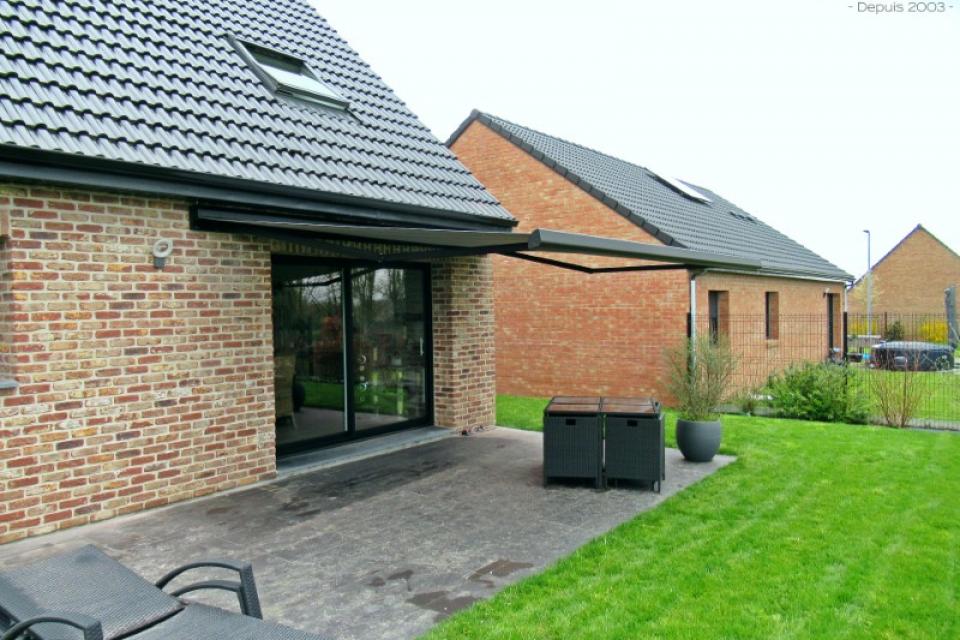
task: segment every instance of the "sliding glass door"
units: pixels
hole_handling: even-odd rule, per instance
[[[425,273],[419,270],[392,268],[386,269],[352,271],[352,354],[354,366],[354,418],[357,431],[373,430],[387,424],[427,417],[426,358]]]
[[[347,439],[428,423],[431,417],[429,269],[409,266],[374,267],[276,256],[273,266],[274,372],[275,376],[277,447],[280,454],[322,446]]]
[[[278,262],[273,266],[274,376],[277,450],[292,449],[324,438],[342,436],[348,431],[346,408],[347,395],[343,303],[345,289],[341,269],[329,266],[293,264]]]

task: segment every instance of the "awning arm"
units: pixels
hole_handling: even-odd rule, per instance
[[[686,264],[641,265],[616,267],[604,267],[594,268],[568,262],[517,252],[513,253],[505,254],[511,257],[542,264],[576,271],[589,274],[647,271],[685,270],[690,269]]]

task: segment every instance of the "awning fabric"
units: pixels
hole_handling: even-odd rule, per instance
[[[226,226],[251,233],[297,241],[336,239],[412,246],[410,251],[381,253],[371,250],[352,248],[341,253],[350,257],[380,261],[412,260],[453,255],[502,254],[590,272],[638,270],[665,268],[717,268],[756,271],[763,265],[758,261],[741,259],[718,254],[582,234],[543,229],[526,232],[492,231],[343,225],[284,216],[216,210],[201,207],[195,210],[195,218],[202,223]],[[653,261],[665,264],[627,267],[590,268],[532,255],[526,252],[587,255]]]

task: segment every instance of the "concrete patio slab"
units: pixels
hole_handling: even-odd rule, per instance
[[[542,435],[509,429],[495,429],[475,436],[449,438],[340,466],[296,475],[265,485],[0,547],[0,567],[18,565],[85,544],[94,544],[151,580],[185,561],[220,556],[253,561],[267,619],[342,640],[403,639],[415,638],[445,617],[554,562],[595,537],[659,503],[732,461],[721,455],[709,464],[686,463],[676,450],[667,450],[667,476],[661,495],[644,488],[619,488],[599,493],[589,486],[541,485]],[[231,607],[230,600],[214,595],[209,601]]]

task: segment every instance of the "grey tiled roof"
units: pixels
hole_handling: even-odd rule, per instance
[[[474,112],[451,138],[451,142],[476,118],[530,153],[666,243],[691,249],[718,253],[762,261],[765,271],[849,280],[853,278],[840,268],[710,190],[689,184],[710,199],[711,203],[697,201],[683,195],[657,178],[645,168],[574,143],[557,138],[485,113]]]
[[[0,0],[0,144],[104,159],[269,185],[302,189],[346,199],[391,203],[397,207],[510,220],[510,216],[305,0]],[[350,102],[352,116],[337,115],[277,97],[264,86],[227,39],[227,34],[300,58]]]

